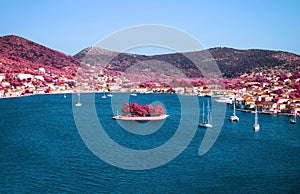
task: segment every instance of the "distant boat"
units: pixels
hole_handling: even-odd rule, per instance
[[[258,123],[258,114],[257,107],[256,105],[255,114],[255,122],[253,126],[254,131],[256,132],[260,130],[260,125]]]
[[[136,93],[132,93],[129,95],[133,96],[137,96],[137,94]]]
[[[296,111],[295,111],[292,118],[290,120],[291,125],[292,124],[296,124]]]
[[[231,101],[230,99],[225,97],[221,97],[221,98],[214,100],[217,102],[231,104],[232,103],[232,99]]]
[[[236,99],[234,98],[233,106],[234,110],[233,114],[230,118],[230,121],[234,122],[238,122],[239,121],[239,117],[237,116],[236,115]]]
[[[202,119],[202,123],[199,124],[199,127],[206,128],[212,128],[211,119],[212,121],[211,117],[209,105],[209,101],[208,103],[207,110],[207,119],[205,120],[204,106],[204,102],[203,104]]]
[[[107,94],[107,97],[112,97],[114,95],[112,94]]]
[[[100,97],[103,99],[107,98],[106,94],[105,93],[103,96]]]
[[[64,94],[64,98],[66,98],[66,94]]]
[[[77,94],[78,98],[78,102],[74,105],[78,107],[82,105],[80,101],[80,93]]]

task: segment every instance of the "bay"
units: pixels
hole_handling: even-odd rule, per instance
[[[170,162],[156,168],[145,170],[131,170],[119,168],[104,162],[91,152],[81,137],[74,121],[72,99],[70,94],[65,98],[61,95],[41,95],[18,98],[0,99],[0,193],[31,193],[36,192],[51,193],[64,192],[81,193],[85,192],[94,193],[167,193],[248,192],[299,192],[300,168],[300,136],[299,119],[296,125],[291,125],[287,116],[259,115],[260,131],[256,134],[252,129],[254,114],[249,113],[237,112],[241,122],[232,123],[227,120],[232,113],[232,108],[227,107],[222,129],[215,143],[207,153],[201,156],[197,152],[207,129],[198,128],[191,142],[181,154]],[[162,145],[175,134],[180,121],[181,115],[180,101],[177,95],[167,94],[139,94],[134,97],[130,97],[130,101],[142,103],[162,102],[170,116],[155,133],[145,136],[133,134],[123,129],[121,124],[111,118],[114,114],[111,108],[111,98],[101,99],[102,94],[95,94],[95,105],[99,121],[110,137],[116,142],[131,149],[143,150],[157,147]],[[210,99],[198,97],[200,107]],[[82,96],[82,107],[75,108],[83,108],[90,102],[85,102]],[[122,106],[123,102],[119,102],[118,107]]]

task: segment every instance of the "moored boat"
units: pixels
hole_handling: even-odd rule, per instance
[[[290,119],[290,123],[292,124],[296,124],[296,112],[292,115],[294,116]]]
[[[232,100],[228,98],[224,97],[221,97],[221,98],[214,100],[217,102],[223,103],[232,104]]]
[[[257,107],[256,105],[255,114],[255,122],[253,126],[254,131],[256,132],[260,130],[260,125],[258,123],[258,114]]]
[[[234,97],[233,107],[234,111],[232,116],[230,116],[230,121],[234,122],[238,122],[239,120],[239,118],[236,114],[236,101]]]
[[[207,119],[205,120],[204,106],[204,102],[203,104],[202,115],[202,123],[199,124],[199,127],[206,128],[211,128],[213,127],[211,123],[211,119],[212,121],[211,117],[209,105],[209,101],[208,103],[207,110]]]
[[[77,94],[78,98],[78,102],[74,105],[78,107],[82,105],[80,101],[80,93]]]

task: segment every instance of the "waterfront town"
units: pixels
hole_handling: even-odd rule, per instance
[[[42,66],[38,69],[28,70],[26,72],[14,73],[0,73],[0,98],[16,97],[39,94],[52,94],[82,92],[118,92],[151,93],[176,93],[182,95],[213,96],[211,97],[225,98],[227,103],[231,103],[235,99],[238,109],[246,111],[254,110],[256,106],[260,112],[274,114],[300,114],[300,72],[292,73],[287,72],[275,73],[269,73],[260,72],[242,75],[238,78],[228,79],[223,78],[224,84],[224,88],[219,88],[212,85],[206,85],[202,82],[196,79],[188,80],[193,83],[192,86],[169,86],[164,83],[160,83],[155,81],[141,84],[133,84],[131,80],[127,79],[119,74],[106,73],[105,69],[100,70],[92,80],[93,84],[87,81],[91,79],[87,77],[86,80],[81,80],[79,85],[75,77],[56,74],[50,72]]]

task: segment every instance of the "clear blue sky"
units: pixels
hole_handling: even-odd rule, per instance
[[[147,1],[137,0],[107,0],[103,1],[97,0],[88,1],[80,0],[51,0],[47,1],[33,0],[1,0],[0,22],[1,20],[0,36],[14,34],[34,41],[46,46],[66,53],[70,55],[75,54],[86,47],[94,45],[115,31],[132,26],[147,24],[157,24],[166,25],[180,29],[190,34],[199,40],[207,48],[219,46],[231,47],[241,49],[256,48],[289,51],[300,55],[300,0],[285,1],[281,0],[251,0],[247,1],[239,0],[198,0],[192,1],[158,0]]]

